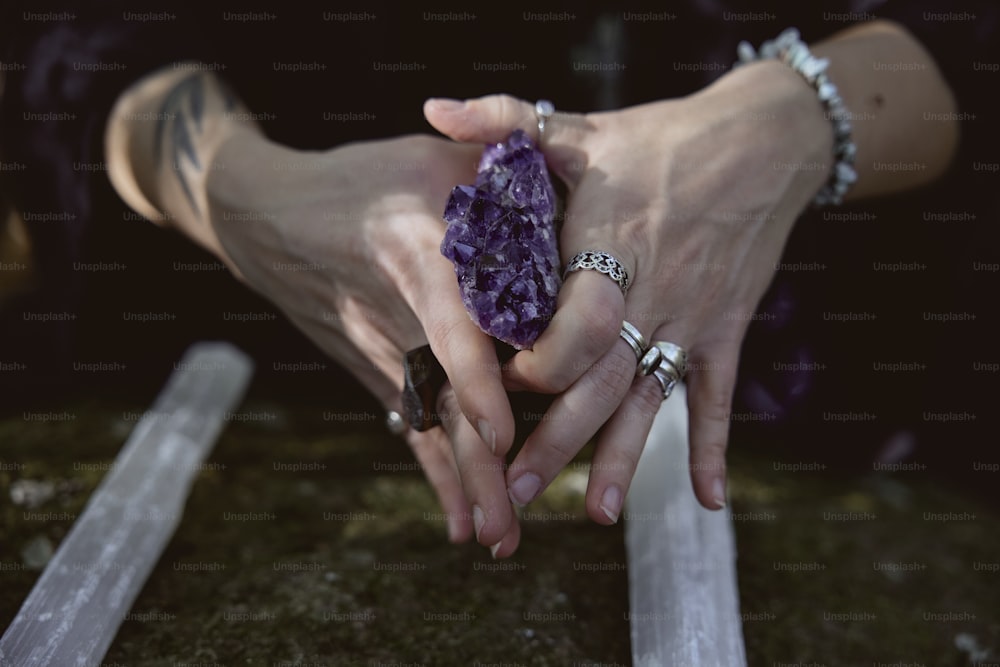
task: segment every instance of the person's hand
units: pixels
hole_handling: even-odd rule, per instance
[[[213,76],[173,70],[144,80],[121,98],[109,123],[108,145],[113,183],[132,206],[152,218],[165,211],[170,222],[219,256],[240,279],[275,303],[310,339],[364,383],[387,408],[400,410],[404,351],[429,343],[450,381],[440,393],[437,407],[445,428],[419,433],[409,429],[407,438],[449,517],[450,539],[461,542],[473,533],[498,556],[510,555],[517,547],[520,532],[507,495],[502,462],[490,449],[510,447],[515,429],[492,340],[475,326],[461,303],[453,266],[439,251],[445,228],[441,214],[452,186],[473,180],[479,148],[423,136],[350,144],[323,152],[296,151],[268,141],[254,124],[239,121],[243,111]],[[154,126],[129,119],[158,118]]]
[[[588,515],[601,524],[616,522],[662,394],[654,377],[636,377],[636,356],[618,335],[624,319],[634,324],[649,341],[670,341],[689,351],[687,383],[690,418],[690,466],[695,492],[702,505],[713,510],[725,505],[725,461],[731,401],[742,339],[759,301],[770,282],[792,224],[830,174],[833,134],[813,91],[797,74],[778,62],[765,62],[738,69],[696,95],[605,113],[578,115],[558,113],[548,120],[541,145],[550,166],[571,190],[560,245],[564,265],[582,250],[607,251],[624,264],[633,283],[624,299],[616,283],[596,271],[573,271],[565,281],[554,320],[530,351],[519,352],[503,371],[507,388],[560,394],[506,472],[511,500],[523,505],[534,499],[600,428],[586,501]],[[458,141],[499,142],[517,127],[537,136],[535,106],[503,95],[467,101],[428,100],[424,115],[437,130]]]
[[[408,439],[449,515],[451,539],[464,541],[475,528],[480,541],[505,556],[516,548],[519,535],[507,496],[500,460],[489,451],[494,444],[513,440],[513,419],[500,379],[500,369],[491,340],[474,325],[459,298],[454,269],[439,249],[445,226],[440,213],[453,185],[472,181],[478,148],[418,135],[390,140],[352,144],[322,153],[302,153],[266,142],[228,141],[217,157],[227,165],[249,165],[240,171],[221,170],[209,179],[210,215],[223,250],[248,283],[278,305],[294,323],[367,386],[385,405],[400,410],[403,352],[428,342],[450,378],[437,403],[445,429],[408,433]]]

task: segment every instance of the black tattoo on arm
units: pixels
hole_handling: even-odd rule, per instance
[[[207,167],[199,153],[199,139],[205,128],[206,87],[215,84],[223,98],[225,110],[232,110],[237,104],[236,96],[221,82],[208,81],[206,75],[199,72],[185,78],[173,87],[165,97],[159,109],[154,147],[154,159],[158,169],[163,169],[165,154],[169,153],[169,161],[192,209],[200,215],[200,209],[187,174],[182,166],[186,163],[197,172],[204,172]]]

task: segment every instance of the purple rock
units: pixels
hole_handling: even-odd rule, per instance
[[[556,199],[544,158],[523,131],[515,129],[506,142],[486,146],[480,162],[475,186],[461,185],[454,188],[446,205],[444,216],[448,226],[440,251],[454,263],[463,302],[473,319],[486,333],[519,349],[529,349],[548,325],[555,311],[560,284],[560,263],[554,222]]]

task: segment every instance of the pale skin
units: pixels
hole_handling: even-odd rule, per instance
[[[560,241],[564,263],[582,250],[601,249],[619,258],[634,281],[625,299],[614,282],[591,270],[571,274],[561,291],[556,319],[531,349],[515,356],[503,373],[507,388],[559,394],[546,418],[530,437],[506,473],[512,500],[530,503],[594,434],[598,439],[586,500],[589,517],[601,524],[615,523],[661,397],[653,378],[634,379],[635,355],[618,334],[623,318],[635,324],[648,340],[665,340],[684,346],[689,352],[690,467],[696,496],[705,508],[718,509],[726,503],[725,454],[739,351],[749,318],[769,284],[793,223],[828,177],[834,136],[813,89],[788,67],[773,60],[738,68],[694,95],[606,113],[554,115],[541,142],[549,163],[570,188],[568,212]],[[944,113],[955,111],[954,98],[926,50],[900,26],[876,21],[844,31],[812,48],[815,55],[831,59],[830,75],[852,113],[864,119],[853,123],[859,181],[849,194],[854,199],[920,186],[945,170],[957,145],[957,124],[923,121],[923,112]],[[424,114],[439,131],[460,141],[496,141],[516,126],[537,133],[534,106],[504,95],[466,101],[428,100]],[[920,63],[920,67],[900,73],[878,64]],[[886,170],[885,163],[917,163],[917,170]]]
[[[668,340],[687,347],[692,474],[696,496],[709,509],[725,503],[725,454],[733,383],[747,319],[724,315],[752,312],[768,285],[792,224],[827,177],[833,136],[812,89],[785,66],[774,62],[741,67],[695,95],[601,114],[555,114],[541,143],[550,165],[572,190],[560,244],[564,262],[583,249],[603,249],[622,260],[634,280],[626,300],[613,282],[593,271],[573,273],[561,292],[556,318],[531,351],[520,352],[501,373],[490,340],[471,323],[458,297],[452,267],[437,251],[445,226],[439,215],[452,185],[471,182],[479,148],[420,136],[353,144],[322,152],[296,152],[267,140],[257,127],[232,113],[243,110],[212,75],[174,69],[149,77],[124,93],[108,121],[107,150],[111,180],[126,202],[149,218],[178,229],[217,255],[242,279],[273,301],[324,350],[354,374],[388,407],[398,407],[402,353],[428,341],[450,377],[438,403],[446,429],[406,435],[450,518],[449,537],[458,542],[473,534],[499,558],[515,551],[521,535],[511,502],[531,502],[594,434],[599,438],[586,501],[589,516],[602,525],[616,522],[661,395],[653,378],[634,378],[635,356],[617,334],[625,318],[652,340]],[[954,111],[954,100],[927,53],[901,27],[879,22],[848,30],[813,49],[832,60],[830,73],[851,111],[874,116],[854,124],[860,176],[852,197],[876,195],[923,184],[945,169],[958,139],[954,124],[922,122],[922,113]],[[463,103],[431,99],[424,112],[433,126],[454,139],[479,143],[501,140],[516,126],[537,134],[533,105],[496,95]],[[508,468],[503,461],[513,442],[514,424],[505,389],[559,394],[549,413]],[[878,70],[872,62],[923,62],[928,67],[903,74]],[[916,161],[926,169],[888,172],[874,163]],[[184,125],[140,115],[164,109],[166,100]]]

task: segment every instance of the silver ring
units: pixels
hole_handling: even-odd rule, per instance
[[[386,414],[385,424],[390,433],[397,436],[401,436],[406,433],[408,427],[405,420],[401,414],[394,410],[388,410]]]
[[[658,381],[661,387],[663,400],[667,400],[676,386],[681,380],[673,367],[668,364],[661,364],[653,373],[653,377]]]
[[[627,271],[622,263],[616,258],[610,254],[602,251],[587,250],[579,253],[571,260],[564,273],[564,278],[573,271],[582,270],[595,270],[606,275],[617,283],[624,297],[627,292],[630,282]]]
[[[554,105],[550,100],[542,99],[535,102],[535,111],[537,119],[538,135],[540,141],[544,131],[547,120],[551,118],[555,111]]]
[[[641,361],[646,351],[648,345],[646,340],[640,331],[633,325],[627,321],[623,321],[619,336],[632,348],[636,356],[637,363]]]
[[[658,341],[653,344],[660,350],[664,362],[671,364],[682,380],[686,373],[687,352],[681,346],[665,341]]]
[[[661,351],[657,346],[653,345],[648,348],[640,360],[636,373],[638,375],[647,376],[655,372],[661,363],[662,357]]]
[[[652,372],[653,377],[659,382],[664,400],[668,399],[677,384],[681,382],[686,374],[687,352],[678,345],[664,341],[655,342],[652,349],[658,349],[662,358],[658,365]]]

